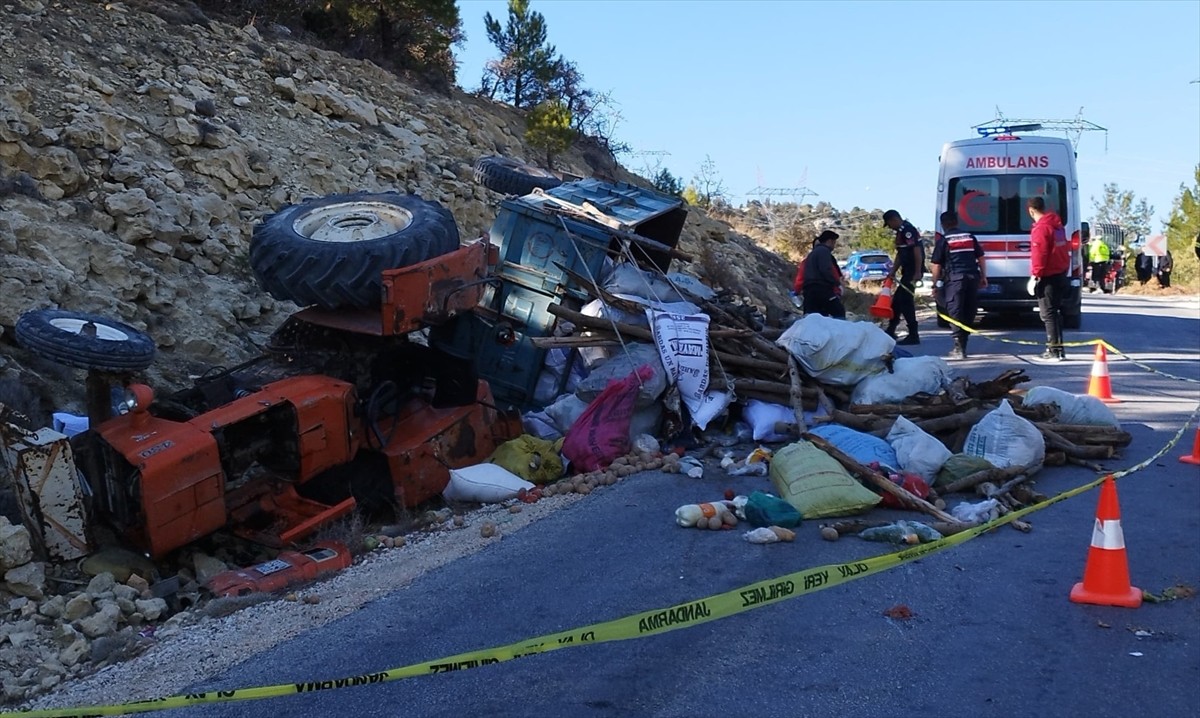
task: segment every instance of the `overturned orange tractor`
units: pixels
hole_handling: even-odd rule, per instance
[[[550,334],[554,320],[544,309],[550,302],[575,303],[587,295],[563,281],[571,269],[592,273],[622,254],[666,269],[685,214],[679,201],[644,189],[585,180],[541,193],[507,199],[488,239],[462,244],[452,215],[439,204],[399,193],[362,193],[309,200],[268,216],[255,230],[249,257],[258,280],[273,297],[305,306],[275,331],[263,355],[236,367],[212,369],[184,390],[160,397],[133,377],[154,359],[154,341],[133,327],[104,317],[58,309],[31,310],[14,326],[18,343],[45,358],[85,369],[89,429],[69,439],[48,430],[26,433],[0,421],[3,454],[13,467],[22,511],[41,553],[51,559],[70,560],[113,538],[157,558],[224,527],[249,539],[278,547],[290,546],[357,507],[372,512],[415,506],[441,494],[451,470],[485,461],[498,444],[521,433],[516,408],[530,405],[543,360],[530,338]]]

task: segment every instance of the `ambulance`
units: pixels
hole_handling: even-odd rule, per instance
[[[1070,289],[1063,304],[1064,328],[1080,329],[1084,262],[1081,243],[1081,213],[1074,147],[1068,139],[1027,134],[1042,129],[1038,124],[1012,126],[979,128],[980,137],[946,143],[941,151],[935,215],[936,237],[942,236],[939,214],[950,209],[958,214],[959,229],[976,235],[986,255],[988,286],[979,293],[979,311],[993,313],[1018,313],[1038,310],[1032,289],[1030,254],[1030,231],[1033,223],[1026,209],[1026,200],[1037,195],[1062,219],[1071,247]]]

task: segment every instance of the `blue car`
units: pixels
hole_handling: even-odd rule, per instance
[[[892,259],[885,253],[878,250],[866,250],[852,253],[846,260],[844,273],[847,281],[853,285],[860,285],[870,282],[882,282],[892,269]]]

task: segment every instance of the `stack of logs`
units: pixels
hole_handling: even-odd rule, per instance
[[[713,301],[702,302],[702,309],[710,318],[710,389],[733,389],[739,399],[753,398],[794,407],[795,422],[789,429],[832,455],[859,479],[897,497],[904,506],[933,515],[935,528],[949,534],[966,527],[943,510],[944,503],[933,496],[934,503],[918,498],[869,467],[863,466],[819,437],[807,433],[803,412],[823,408],[826,415],[816,421],[832,422],[881,437],[886,435],[898,416],[903,416],[943,442],[952,452],[960,453],[970,428],[1006,398],[1016,413],[1034,423],[1046,438],[1046,466],[1077,464],[1102,472],[1096,461],[1111,458],[1132,440],[1130,435],[1116,427],[1064,425],[1054,422],[1055,408],[1044,405],[1026,407],[1014,389],[1029,378],[1022,370],[1005,370],[992,380],[976,383],[960,377],[939,395],[916,395],[899,404],[851,405],[847,389],[826,385],[806,375],[786,350],[773,342],[780,330],[754,328],[737,313]],[[548,306],[550,313],[577,326],[577,336],[533,338],[539,348],[615,347],[629,341],[654,343],[650,328],[589,316],[557,304]],[[982,471],[942,488],[942,492],[973,491],[982,496],[997,499],[1002,513],[1044,500],[1044,496],[1027,486],[1026,466]],[[643,308],[592,286],[587,291],[612,307],[641,314]],[[841,533],[872,522],[855,521],[833,524]],[[1015,520],[1016,528],[1028,531],[1028,525]],[[885,356],[889,368],[893,357]]]

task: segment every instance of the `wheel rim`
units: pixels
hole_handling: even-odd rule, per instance
[[[71,318],[55,318],[49,322],[56,330],[75,335],[85,335],[85,326],[90,325],[95,328],[95,336],[100,339],[108,341],[127,341],[131,338],[127,333],[113,326],[100,322]]]
[[[293,228],[296,233],[310,240],[325,242],[357,242],[373,240],[400,232],[412,224],[413,216],[411,212],[395,205],[379,202],[348,202],[317,208],[298,217],[293,223]]]

